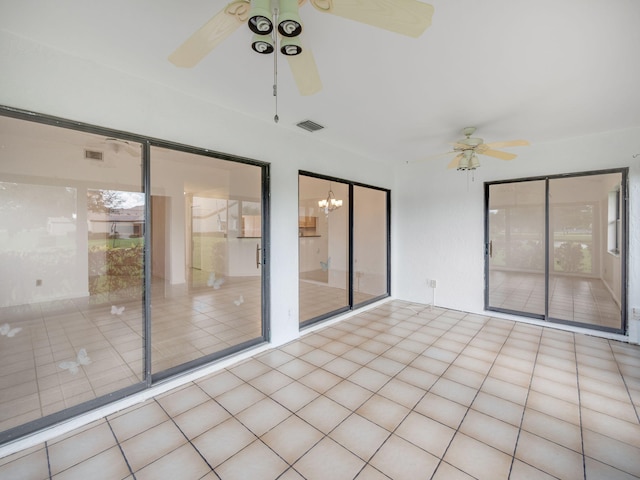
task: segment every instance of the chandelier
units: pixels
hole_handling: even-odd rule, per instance
[[[339,208],[343,205],[343,201],[336,199],[334,194],[330,187],[328,193],[327,198],[319,201],[318,204],[319,208],[324,210],[324,213],[327,215],[331,212]]]

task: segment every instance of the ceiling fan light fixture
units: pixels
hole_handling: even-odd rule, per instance
[[[253,38],[251,46],[254,51],[261,54],[269,54],[274,52],[273,38],[269,35],[261,35],[255,34]]]
[[[280,8],[278,18],[278,31],[282,36],[290,38],[299,36],[302,31],[302,23],[298,13],[298,0],[280,0]]]
[[[294,56],[300,54],[302,51],[302,47],[300,42],[298,38],[283,38],[280,44],[280,50],[283,55],[290,56]]]
[[[474,153],[471,158],[470,162],[469,167],[470,170],[474,170],[480,166],[480,163],[478,158],[476,154]]]
[[[271,33],[273,29],[273,23],[271,18],[270,5],[270,0],[251,0],[251,8],[249,13],[248,26],[255,34],[262,35],[267,35]]]

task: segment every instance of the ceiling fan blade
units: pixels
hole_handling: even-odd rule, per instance
[[[250,5],[249,1],[243,0],[238,0],[229,4],[222,10],[215,15],[179,47],[168,57],[169,61],[175,65],[181,67],[193,67],[197,64],[209,53],[237,29],[241,25],[247,21]]]
[[[509,147],[520,146],[527,146],[531,144],[526,140],[512,140],[510,141],[492,142],[484,144],[487,148],[492,149]]]
[[[319,11],[332,14],[404,35],[417,38],[431,25],[434,9],[431,5],[415,0],[318,0],[311,0],[310,3]]]
[[[517,157],[517,155],[512,153],[489,149],[487,149],[480,151],[478,149],[477,153],[480,154],[489,156],[497,158],[503,160],[511,160]]]
[[[458,154],[447,166],[447,168],[450,169],[457,168],[459,164],[459,161],[462,159],[463,155],[464,154]]]
[[[287,56],[288,62],[300,94],[304,96],[310,96],[322,90],[322,84],[313,54],[309,49],[303,46],[302,52],[294,56]]]

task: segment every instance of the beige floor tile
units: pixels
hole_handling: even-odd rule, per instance
[[[206,377],[206,378],[196,381],[195,383],[210,396],[213,397],[223,394],[230,390],[239,386],[244,383],[240,378],[225,369],[224,371]]]
[[[454,467],[445,462],[441,462],[438,466],[437,470],[431,478],[431,480],[473,480],[473,477]]]
[[[581,406],[616,418],[622,420],[633,423],[638,423],[638,413],[632,404],[629,399],[622,401],[616,400],[610,397],[587,391],[581,391],[580,396]]]
[[[545,414],[533,409],[527,408],[525,412],[522,424],[522,429],[528,432],[563,446],[581,454],[582,452],[582,433],[580,428],[576,425]]]
[[[131,472],[119,448],[115,446],[85,460],[62,472],[51,477],[56,480],[82,480],[91,478],[93,480],[104,480],[123,479],[130,476]]]
[[[556,478],[519,460],[515,459],[512,466],[510,478],[520,480],[552,480],[556,479]],[[603,477],[594,477],[597,478],[605,478]]]
[[[170,418],[167,414],[154,399],[123,414],[109,417],[109,423],[119,442],[122,442],[140,433],[164,422]]]
[[[395,378],[393,378],[380,389],[377,393],[382,396],[402,405],[408,408],[413,408],[417,403],[426,394],[425,390],[419,388]]]
[[[409,412],[409,409],[379,395],[374,395],[355,411],[355,412],[391,432],[399,425]]]
[[[188,442],[184,436],[171,420],[169,420],[161,424],[151,428],[125,441],[120,443],[126,458],[134,473],[145,466],[158,459]]]
[[[443,459],[447,463],[468,474],[480,480],[499,480],[508,478],[512,457],[479,441],[473,439],[461,433],[457,433],[452,442]]]
[[[261,437],[261,440],[281,457],[290,464],[294,463],[310,449],[323,438],[324,434],[296,416],[291,416]]]
[[[321,394],[301,383],[295,381],[275,392],[270,397],[275,400],[288,409],[293,412],[296,412],[316,398]]]
[[[306,421],[312,426],[326,434],[332,430],[346,418],[351,414],[351,411],[332,400],[324,396],[320,396],[304,407],[297,412],[298,416]]]
[[[411,412],[403,421],[394,432],[396,435],[406,440],[437,457],[442,457],[455,433],[455,430],[432,419],[415,412]]]
[[[351,410],[355,410],[374,395],[372,392],[347,380],[344,380],[323,394],[346,408]]]
[[[237,419],[257,436],[259,437],[293,414],[289,410],[270,398],[267,397],[248,408],[243,411],[235,417]]]
[[[230,413],[213,400],[209,400],[173,418],[180,429],[187,438],[192,439],[198,436],[208,430],[216,426],[231,417]]]
[[[277,368],[278,371],[296,380],[297,380],[313,371],[318,367],[302,360],[297,357],[289,362],[281,365]]]
[[[640,477],[640,448],[619,441],[601,434],[585,429],[583,433],[584,437],[584,452],[586,457],[589,457],[607,465],[612,466],[629,474]]]
[[[471,405],[477,393],[477,390],[457,382],[441,377],[433,386],[430,391],[431,392],[458,403],[465,406]]]
[[[523,406],[494,396],[483,392],[479,392],[471,406],[472,409],[508,423],[514,426],[519,427],[522,420],[522,415],[524,410]]]
[[[416,406],[413,410],[427,417],[437,421],[453,429],[457,429],[462,421],[467,411],[466,407],[458,403],[440,396],[432,393],[428,393],[423,398]]]
[[[402,479],[429,478],[435,470],[439,461],[436,457],[401,438],[395,435],[391,435],[370,461],[371,465],[392,479]]]
[[[327,371],[320,368],[316,369],[301,378],[297,381],[311,388],[319,393],[323,393],[342,381],[342,378]]]
[[[234,418],[229,419],[192,440],[193,445],[212,467],[216,467],[240,451],[256,439],[255,435],[238,421]]]
[[[587,479],[625,480],[637,480],[638,476],[629,474],[627,473],[588,457],[585,460],[585,470]]]
[[[278,390],[293,382],[292,378],[276,370],[273,370],[255,378],[248,383],[253,386],[265,394],[269,395]]]
[[[222,480],[271,479],[280,478],[280,475],[290,467],[286,462],[259,440],[258,439],[244,449],[214,469]]]
[[[516,458],[526,463],[555,477],[570,480],[577,480],[584,479],[583,461],[581,455],[571,450],[525,431],[522,431],[519,436],[517,448],[515,454]]]
[[[108,425],[104,422],[99,425],[89,429],[84,430],[77,434],[69,436],[63,440],[55,443],[48,447],[51,474],[54,475],[110,448],[116,445],[116,441]]]
[[[466,435],[484,443],[509,455],[513,455],[518,434],[518,429],[512,425],[471,409],[465,417],[460,427],[459,431]]]
[[[410,366],[408,366],[400,372],[395,378],[396,378],[426,391],[431,388],[438,379],[438,375]]]
[[[538,411],[561,420],[569,422],[575,425],[580,425],[580,410],[577,404],[559,399],[557,397],[551,396],[533,391],[531,391],[527,401],[527,408],[531,408]]]
[[[381,472],[370,465],[366,465],[359,473],[355,480],[389,480],[389,477],[385,475]]]
[[[361,368],[348,377],[348,380],[373,392],[376,392],[390,380],[391,376],[379,372],[366,366]]]
[[[49,468],[46,450],[43,445],[39,445],[37,449],[26,454],[19,452],[8,457],[0,459],[0,478],[13,479],[18,479],[22,478],[26,479],[41,480],[49,479]]]
[[[210,467],[190,444],[185,444],[136,472],[135,471],[136,480],[198,480],[211,471]]]
[[[288,469],[288,470],[283,473],[279,478],[278,476],[278,480],[305,480],[295,469],[291,468]]]
[[[216,401],[232,414],[235,415],[266,397],[264,394],[255,388],[248,384],[244,383],[239,386],[220,395],[215,398]]]
[[[581,408],[581,415],[583,428],[605,435],[640,449],[640,424],[628,422],[585,408]]]
[[[365,461],[369,460],[372,456],[389,436],[389,432],[357,414],[352,414],[333,430],[329,436],[338,443]]]
[[[330,438],[326,437],[318,443],[299,460],[292,466],[308,480],[324,480],[328,479],[337,480],[347,480],[355,478],[365,464],[364,461],[338,444]]]
[[[157,399],[158,403],[164,408],[170,416],[176,416],[206,401],[210,400],[210,396],[205,393],[201,388],[194,384],[191,384],[181,389],[164,395]]]

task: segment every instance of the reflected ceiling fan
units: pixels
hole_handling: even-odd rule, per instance
[[[252,48],[259,53],[268,54],[278,50],[287,58],[297,86],[302,95],[312,95],[321,90],[322,86],[313,55],[300,41],[302,30],[302,22],[298,14],[298,7],[304,4],[307,0],[235,0],[230,3],[209,20],[169,56],[169,61],[180,67],[193,67],[245,22],[254,33]],[[308,0],[318,11],[331,14],[415,38],[419,37],[430,24],[434,10],[431,5],[414,0]]]
[[[467,170],[474,170],[480,166],[480,163],[477,155],[484,155],[504,160],[514,160],[518,155],[511,153],[502,151],[497,149],[508,147],[521,146],[529,146],[528,140],[516,140],[485,143],[482,138],[472,137],[476,130],[476,127],[465,127],[462,132],[466,137],[453,143],[453,150],[436,156],[446,155],[454,153],[457,154],[447,167],[450,169],[455,168],[462,171]]]

